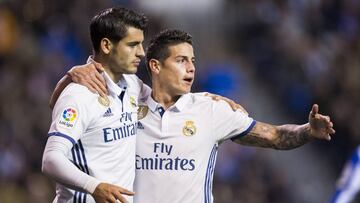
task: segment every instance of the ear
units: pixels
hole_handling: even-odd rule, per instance
[[[108,54],[109,54],[112,49],[113,45],[113,43],[107,38],[103,38],[100,43],[100,49],[101,49],[103,53]]]
[[[152,74],[159,74],[160,70],[161,70],[161,66],[160,61],[159,61],[155,59],[150,59],[148,63],[149,63],[149,67],[151,71]]]

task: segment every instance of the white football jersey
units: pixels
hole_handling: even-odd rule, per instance
[[[180,97],[180,99],[171,107],[165,111],[150,96],[144,101],[139,103],[139,116],[136,158],[135,160],[136,166],[135,191],[134,202],[139,203],[149,202],[164,203],[209,203],[213,201],[212,192],[212,182],[218,146],[224,140],[238,136],[242,136],[248,133],[257,122],[249,117],[244,112],[238,111],[234,112],[226,102],[222,101],[214,101],[210,98],[202,95],[189,93]]]
[[[70,141],[74,146],[67,156],[80,170],[101,181],[117,185],[132,191],[135,174],[135,152],[137,129],[137,114],[138,98],[142,88],[142,82],[134,75],[124,75],[118,84],[115,84],[106,73],[103,73],[109,92],[108,98],[102,98],[97,95],[90,92],[86,87],[73,83],[67,86],[60,96],[54,108],[52,118],[52,123],[49,132],[49,136],[60,136]],[[72,190],[60,184],[57,184],[55,202],[95,202],[91,195],[82,192]],[[132,197],[125,196],[129,202],[132,202]]]
[[[333,203],[343,203],[358,202],[360,198],[360,146],[358,146],[354,153],[353,153],[351,158],[347,163],[343,170],[340,178],[337,184],[336,192],[335,193],[331,201]]]

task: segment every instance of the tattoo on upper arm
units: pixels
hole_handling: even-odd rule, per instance
[[[301,126],[297,125],[290,125],[276,126],[264,123],[258,122],[254,127],[246,136],[236,139],[235,142],[246,145],[262,147],[278,149],[285,150],[292,149],[301,146],[306,143],[311,139],[309,135],[310,131],[306,125]]]
[[[246,135],[235,140],[237,143],[246,145],[262,147],[272,147],[272,143],[269,140],[271,135],[276,133],[276,130],[274,126],[267,124],[259,122],[257,122],[251,131]]]

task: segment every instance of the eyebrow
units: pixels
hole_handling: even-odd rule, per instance
[[[141,43],[140,41],[131,41],[126,43],[128,45],[137,45]]]
[[[184,58],[188,59],[190,57],[183,55],[179,55],[174,58]],[[195,60],[195,56],[190,58],[192,59],[190,60]]]

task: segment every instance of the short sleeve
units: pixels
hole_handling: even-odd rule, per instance
[[[89,105],[89,96],[80,91],[72,91],[74,88],[74,86],[69,86],[71,87],[65,89],[61,96],[59,98],[54,107],[52,114],[52,121],[49,132],[48,136],[58,136],[63,137],[67,139],[74,144],[79,140],[84,133],[86,129],[89,124],[90,120],[86,106]]]
[[[247,134],[253,127],[257,123],[254,119],[250,117],[244,112],[239,110],[233,111],[229,104],[224,101],[213,101],[213,110],[212,115],[213,119],[213,130],[216,141],[221,141],[232,138],[236,136],[243,136]]]

